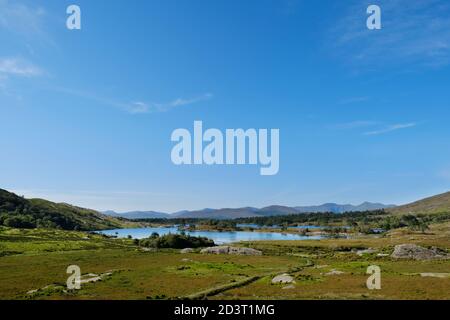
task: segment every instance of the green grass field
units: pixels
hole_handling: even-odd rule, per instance
[[[111,239],[87,233],[50,230],[24,230],[0,228],[0,299],[158,299],[197,298],[208,296],[208,299],[450,299],[450,278],[422,277],[419,273],[450,273],[450,260],[431,260],[427,261],[395,260],[388,256],[378,257],[378,253],[390,254],[397,243],[414,243],[428,247],[435,246],[450,250],[450,223],[433,226],[426,234],[397,230],[384,237],[365,237],[353,239],[334,239],[315,241],[289,241],[244,243],[238,244],[262,250],[265,255],[259,256],[204,255],[198,253],[180,254],[178,250],[167,249],[154,252],[147,252],[134,245],[131,239]],[[69,265],[79,265],[83,274],[113,272],[99,282],[83,284],[81,290],[65,291],[65,285],[67,277],[66,270]],[[366,286],[366,270],[369,265],[379,265],[382,271],[382,290],[368,290]],[[288,288],[284,285],[271,285],[271,278],[282,273],[287,273],[294,277],[296,283]],[[373,248],[378,252],[358,256],[354,250]],[[339,271],[339,274],[326,275],[333,271]],[[31,294],[26,293],[36,289],[42,289]]]

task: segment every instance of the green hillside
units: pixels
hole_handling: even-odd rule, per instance
[[[96,211],[77,207],[66,204],[56,203],[40,199],[26,199],[8,191],[0,189],[0,225],[18,228],[57,228],[67,230],[82,230],[86,231],[95,230],[113,229],[122,227],[125,223],[121,220],[103,215]]]
[[[400,206],[386,210],[394,214],[433,214],[450,213],[450,192],[449,192],[423,199],[406,205]]]

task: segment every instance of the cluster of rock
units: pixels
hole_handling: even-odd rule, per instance
[[[240,255],[262,255],[261,251],[250,248],[233,247],[229,246],[219,246],[215,247],[209,247],[201,250],[200,253],[205,254],[221,254]]]
[[[334,269],[333,269],[327,273],[324,274],[327,276],[331,276],[344,274],[345,272]]]
[[[30,290],[25,294],[32,296],[38,295],[42,293],[43,294],[58,293],[56,292],[67,294],[68,290],[66,286],[62,286],[59,284],[51,284],[39,289]],[[101,281],[106,279],[113,275],[116,271],[112,270],[113,271],[108,271],[104,273],[98,274],[91,273],[82,275],[80,278],[80,283],[81,285],[89,283],[93,283]]]
[[[423,277],[427,277],[444,278],[450,278],[450,273],[420,273],[420,276]]]
[[[427,260],[436,259],[446,259],[450,258],[450,256],[445,251],[435,247],[429,249],[413,244],[404,244],[395,246],[394,251],[391,256],[392,258],[401,259]]]
[[[272,279],[272,284],[288,284],[295,283],[294,278],[288,274],[285,273],[277,276]]]
[[[358,256],[362,256],[366,254],[371,254],[376,252],[378,251],[372,248],[368,248],[368,249],[361,250],[357,250],[356,253]]]

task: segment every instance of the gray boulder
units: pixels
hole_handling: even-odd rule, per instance
[[[329,272],[324,274],[327,276],[331,276],[345,274],[343,273],[345,272],[341,271],[335,269],[333,269]]]
[[[182,254],[186,254],[195,252],[194,251],[194,249],[190,248],[184,248],[186,249],[181,249],[180,252]]]
[[[205,254],[228,254],[229,252],[229,247],[227,246],[219,246],[215,247],[211,247],[205,248],[200,251],[200,253]]]
[[[241,255],[262,255],[261,251],[250,248],[231,247],[229,246],[218,246],[216,247],[212,247],[206,248],[201,250],[200,253],[205,254],[222,254]]]
[[[273,283],[271,284],[288,284],[295,283],[294,278],[288,274],[281,274],[283,275],[279,275],[273,278],[271,282]]]
[[[401,259],[427,260],[434,259],[444,259],[448,258],[448,254],[442,250],[437,248],[433,248],[429,249],[413,244],[403,244],[395,246],[394,251],[391,256],[392,258]]]
[[[366,254],[371,254],[377,252],[375,249],[369,248],[368,249],[355,251],[358,256],[362,256]]]

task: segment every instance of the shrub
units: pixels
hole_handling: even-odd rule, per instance
[[[143,239],[139,241],[140,246],[146,247],[159,248],[172,248],[176,249],[205,247],[214,246],[214,241],[204,237],[193,237],[188,235],[176,234],[169,234],[162,236],[157,236],[153,235],[149,238]]]

